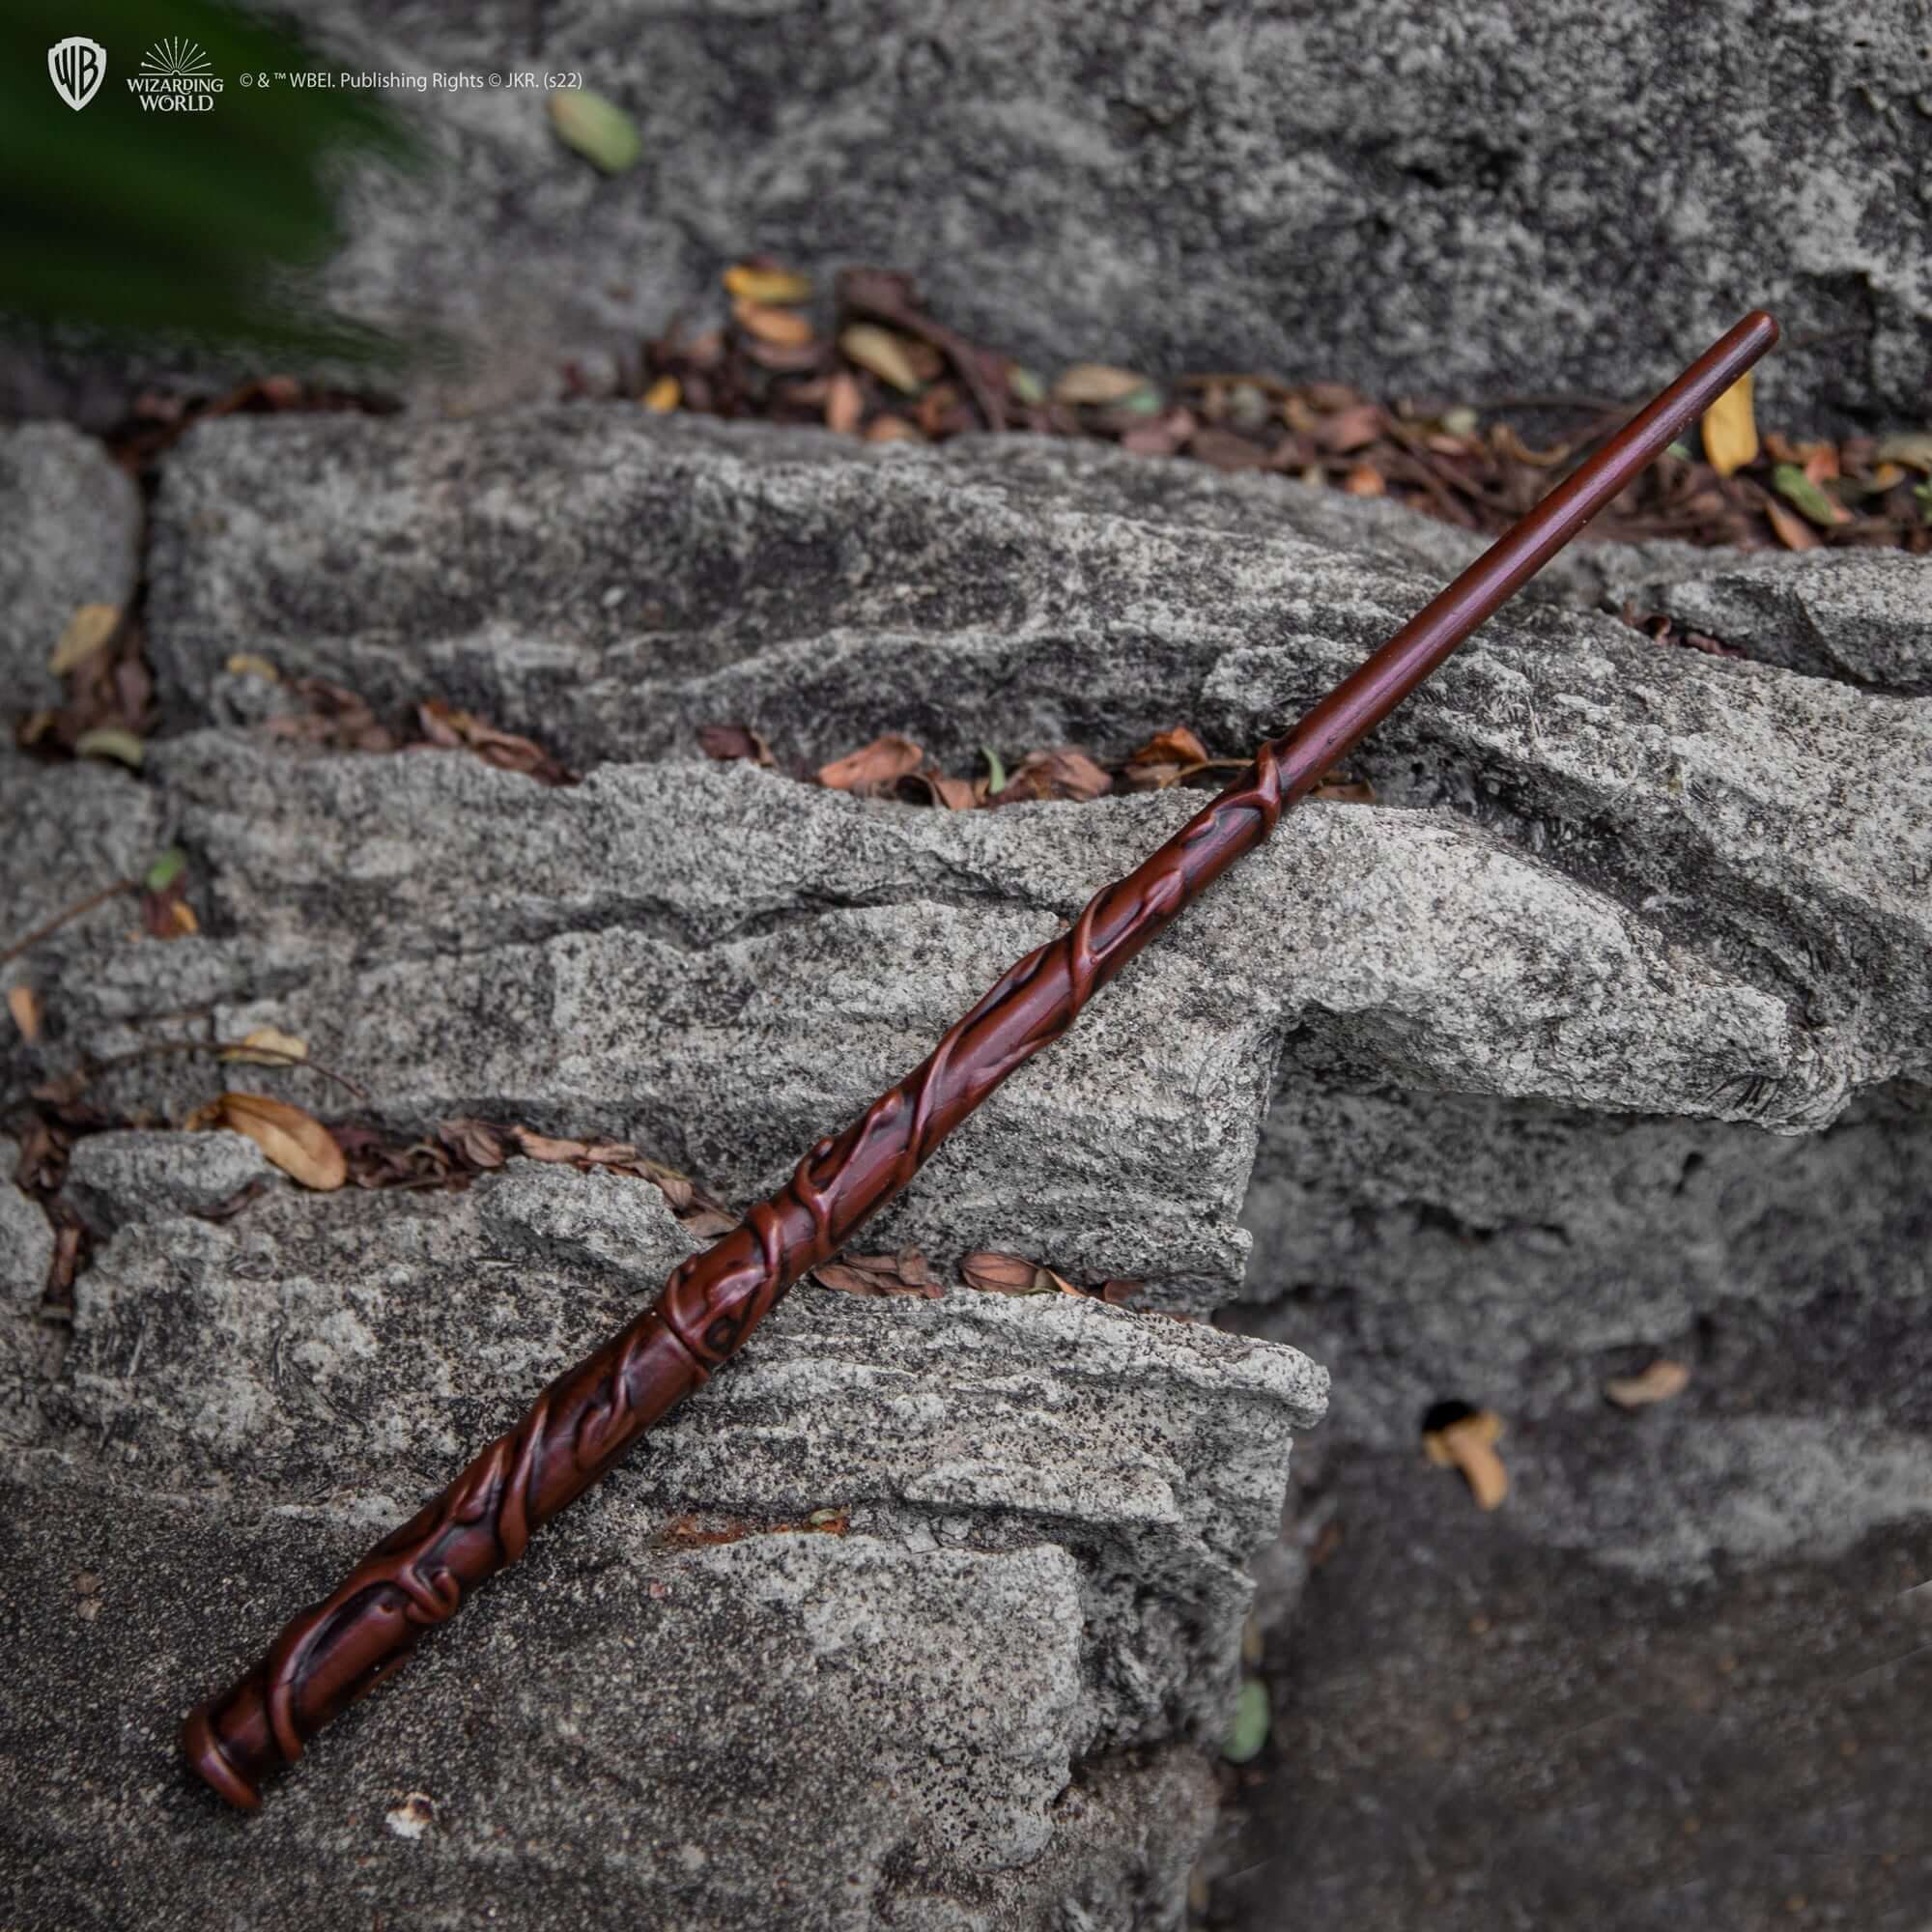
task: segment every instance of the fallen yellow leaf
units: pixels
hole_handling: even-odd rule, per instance
[[[282,1100],[231,1091],[190,1117],[189,1125],[225,1127],[252,1139],[270,1161],[304,1185],[319,1191],[333,1191],[347,1183],[347,1164],[340,1148],[323,1124],[305,1112]]]
[[[902,339],[886,329],[871,324],[855,324],[844,329],[839,337],[839,347],[848,359],[908,395],[917,393],[922,385]]]
[[[280,674],[276,667],[265,657],[252,652],[237,652],[229,655],[225,662],[225,669],[229,674],[248,675],[270,683],[280,682]]]
[[[800,347],[810,343],[814,332],[809,317],[784,308],[765,306],[740,298],[733,305],[733,316],[740,326],[759,340],[785,347]]]
[[[1690,1371],[1682,1362],[1660,1356],[1636,1377],[1612,1378],[1605,1384],[1605,1393],[1609,1401],[1625,1408],[1638,1407],[1669,1400],[1680,1394],[1690,1382]]]
[[[1703,415],[1701,429],[1705,457],[1720,477],[1728,477],[1757,457],[1759,444],[1752,401],[1753,377],[1748,371],[1719,398]]]
[[[77,756],[111,757],[137,770],[143,762],[144,749],[142,741],[131,732],[117,726],[100,726],[82,733],[72,746]]]
[[[48,660],[48,670],[55,675],[62,675],[73,669],[107,644],[120,625],[122,611],[119,606],[106,603],[87,603],[79,606],[69,620]]]
[[[803,274],[781,269],[766,268],[741,263],[726,269],[723,277],[724,287],[732,297],[761,304],[787,306],[802,303],[810,299],[812,288],[810,280]]]
[[[1430,1461],[1439,1466],[1455,1466],[1461,1470],[1479,1508],[1489,1512],[1498,1507],[1508,1494],[1508,1474],[1494,1447],[1502,1433],[1502,1419],[1492,1410],[1484,1409],[1464,1416],[1439,1430],[1424,1435],[1424,1449]]]
[[[681,384],[675,376],[666,374],[651,384],[641,398],[642,407],[652,413],[668,413],[676,411],[682,399]]]
[[[282,1065],[306,1061],[308,1054],[307,1043],[301,1038],[283,1032],[272,1026],[262,1026],[250,1030],[238,1045],[226,1049],[218,1056],[222,1061],[270,1065]]]
[[[1061,374],[1053,385],[1052,394],[1056,400],[1068,405],[1103,405],[1115,403],[1148,386],[1147,379],[1135,372],[1098,363],[1082,363],[1071,366]]]
[[[21,984],[9,989],[7,1003],[13,1018],[23,1038],[29,1043],[37,1042],[41,1030],[41,1009],[38,996],[31,987]]]

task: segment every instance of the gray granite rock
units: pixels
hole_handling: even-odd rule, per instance
[[[59,684],[47,671],[48,659],[77,606],[88,602],[126,606],[134,588],[143,512],[136,485],[97,441],[63,424],[50,422],[0,429],[0,526],[8,534],[0,553],[0,680],[7,715],[59,702]]]
[[[0,1442],[13,1447],[37,1440],[42,1429],[41,1405],[45,1381],[58,1361],[61,1338],[38,1314],[53,1254],[53,1232],[41,1206],[13,1182],[20,1150],[14,1141],[0,1135]]]
[[[1291,518],[1319,500],[1290,485],[1231,487],[1109,453],[1067,456],[1015,440],[930,457],[857,454],[827,439],[654,430],[607,411],[461,425],[220,425],[195,440],[164,493],[151,623],[163,672],[190,702],[213,703],[217,655],[231,640],[395,700],[435,688],[584,759],[693,753],[699,723],[740,719],[812,762],[884,730],[905,730],[945,759],[1068,738],[1117,756],[1152,729],[1185,720],[1230,751],[1281,727],[1423,601],[1434,583],[1389,561],[1403,525],[1378,520],[1366,554],[1336,550],[1333,511],[1319,511],[1323,541],[1265,534],[1268,512]],[[1618,1102],[1611,1089],[1634,1070],[1625,1028],[1606,1051],[1572,1039],[1566,1077],[1480,1071],[1502,1051],[1529,1068],[1544,1060],[1538,1030],[1486,1023],[1482,1051],[1427,1039],[1379,994],[1335,988],[1318,1004],[1372,1060],[1440,1083],[1801,1123],[1829,1120],[1854,1089],[1924,1066],[1932,1035],[1927,990],[1927,720],[1922,709],[1816,677],[1664,648],[1608,618],[1546,603],[1496,619],[1356,759],[1390,805],[1449,809],[1487,835],[1475,839],[1413,811],[1332,821],[1330,837],[1370,839],[1416,876],[1416,897],[1372,886],[1334,919],[1344,947],[1440,896],[1428,880],[1454,871],[1485,936],[1442,945],[1429,921],[1411,926],[1417,969],[1452,1006],[1457,985],[1504,966],[1492,934],[1626,920],[1782,1006],[1791,1032],[1733,1075],[1675,1063],[1646,1099]],[[1659,560],[1626,553],[1595,565],[1600,596]],[[319,532],[310,548],[263,537],[274,526]],[[379,542],[384,527],[421,531],[421,547]],[[998,838],[976,822],[920,838]],[[466,870],[500,869],[501,838]],[[1538,907],[1516,917],[1507,872]],[[1363,852],[1350,851],[1347,875],[1375,877]],[[1465,888],[1491,878],[1482,911]]]
[[[734,719],[766,727],[781,756],[818,763],[878,729],[909,729],[940,756],[971,758],[988,735],[1011,744],[1062,735],[1122,753],[1168,723],[1236,639],[1271,639],[1287,613],[1367,648],[1481,550],[1477,537],[1391,503],[1362,502],[1274,477],[1220,476],[1195,464],[1139,462],[1102,445],[1032,438],[964,439],[938,450],[866,447],[827,436],[579,407],[454,424],[337,417],[230,419],[197,430],[170,462],[157,503],[148,620],[151,651],[168,695],[196,714],[253,721],[273,692],[221,668],[237,648],[267,657],[288,675],[321,674],[394,707],[435,691],[543,740],[572,760],[696,754],[696,725]],[[1681,545],[1578,546],[1535,582],[1532,601],[1611,606],[1651,577],[1691,575],[1712,560]],[[1509,638],[1525,619],[1514,613],[1492,632]]]
[[[1248,1582],[1243,1560],[1275,1527],[1291,1432],[1320,1415],[1326,1378],[1293,1351],[1084,1301],[952,1293],[938,1302],[868,1302],[804,1288],[773,1317],[743,1363],[692,1400],[383,1695],[334,1732],[244,1829],[182,1783],[171,1756],[178,1715],[555,1371],[627,1317],[686,1243],[648,1184],[521,1163],[456,1197],[273,1194],[223,1225],[156,1213],[114,1236],[82,1281],[72,1355],[52,1399],[49,1445],[17,1468],[0,1628],[41,1657],[0,1724],[7,1770],[72,1800],[8,1813],[5,1904],[22,1925],[124,1923],[134,1877],[112,1853],[139,1834],[144,1924],[366,1924],[370,1910],[556,1913],[598,1926],[673,1913],[681,1924],[1016,1926],[1173,1924],[1209,1808],[1195,1741],[1223,1722]],[[842,1509],[842,1534],[811,1533],[809,1517]]]
[[[77,1141],[72,1151],[63,1190],[99,1234],[111,1233],[126,1223],[208,1214],[228,1207],[252,1186],[259,1192],[283,1182],[253,1142],[230,1130],[185,1135],[152,1129],[98,1132]]]
[[[1425,11],[1383,0],[1316,11],[1174,1],[1122,21],[1076,1],[939,10],[862,0],[702,11],[590,0],[532,16],[520,0],[389,7],[337,0],[307,14],[355,70],[578,76],[635,117],[643,161],[608,179],[552,138],[542,86],[401,96],[442,165],[420,181],[371,181],[355,205],[355,241],[325,279],[335,302],[412,336],[444,328],[470,352],[462,375],[427,365],[415,385],[434,400],[469,409],[554,394],[567,357],[600,369],[677,314],[718,306],[718,269],[758,246],[820,271],[856,257],[914,270],[948,320],[1046,367],[1089,356],[1155,369],[1262,368],[1475,400],[1553,389],[1626,396],[1648,391],[1755,301],[1784,315],[1790,344],[1762,379],[1770,417],[1794,424],[1886,412],[1921,420],[1932,325],[1923,244],[1924,26],[1911,8],[1822,12],[1794,0],[1676,9],[1639,0],[1568,13],[1522,0],[1463,0]]]
[[[43,1690],[0,1719],[0,1748],[65,1795],[13,1814],[0,1922],[126,1923],[135,1843],[154,1922],[198,1926],[213,1904],[232,1923],[394,1917],[999,1928],[1172,1924],[1213,1796],[1198,1747],[1222,1722],[1251,1556],[1270,1534],[1288,1435],[1320,1403],[1304,1356],[1070,1299],[871,1304],[802,1289],[740,1363],[293,1778],[256,1826],[231,1829],[173,1782],[179,1711],[660,1279],[681,1237],[645,1185],[518,1163],[461,1196],[309,1197],[277,1179],[230,1221],[197,1219],[261,1168],[233,1135],[84,1138],[69,1193],[105,1241],[78,1284],[74,1347],[35,1394],[39,1447],[15,1453],[0,1642],[38,1641]],[[1186,813],[1181,794],[955,815],[852,800],[693,753],[697,724],[744,718],[803,763],[905,728],[951,764],[1068,737],[1109,756],[1179,721],[1230,753],[1284,722],[1463,560],[1470,540],[1391,507],[1025,440],[913,454],[586,411],[454,423],[229,422],[193,436],[162,484],[149,613],[178,735],[153,745],[145,780],[52,771],[18,786],[17,929],[67,900],[67,855],[185,844],[202,936],[160,947],[112,908],[28,955],[57,1026],[21,1073],[148,1041],[285,1026],[370,1095],[353,1104],[318,1074],[168,1057],[96,1083],[109,1116],[175,1122],[226,1082],[412,1132],[459,1111],[633,1139],[744,1201],[920,1054],[960,1005]],[[1379,803],[1309,806],[967,1125],[866,1244],[1015,1248],[1081,1276],[1141,1275],[1170,1307],[1248,1298],[1234,1319],[1340,1368],[1335,1410],[1299,1452],[1295,1538],[1262,1566],[1277,1656],[1331,1513],[1368,1572],[1451,1575],[1488,1533],[1527,1593],[1775,1591],[1919,1528],[1926,1477],[1927,712],[1906,681],[1917,578],[1832,568],[1725,632],[1756,664],[1663,648],[1604,614],[1627,596],[1722,597],[1738,560],[1608,547],[1579,555],[1473,645],[1355,760]],[[357,685],[387,706],[440,694],[558,747],[591,775],[556,791],[453,753],[314,756],[239,727],[287,697],[220,672],[237,648]],[[1483,1519],[1413,1443],[1422,1408],[1450,1396],[1500,1408],[1513,1494]],[[1601,1390],[1663,1352],[1693,1369],[1678,1404],[1627,1415]],[[1401,1703],[1438,1657],[1389,1659],[1375,1694]],[[1373,1498],[1407,1482],[1436,1486],[1387,1532]],[[844,1539],[779,1529],[845,1507]]]
[[[1932,573],[1923,557],[1875,550],[1710,558],[1647,583],[1634,593],[1646,609],[1659,609],[1691,630],[1745,643],[1752,657],[1827,677],[1919,696],[1932,693]]]

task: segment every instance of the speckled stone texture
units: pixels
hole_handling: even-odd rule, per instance
[[[741,1203],[913,1061],[973,994],[1180,819],[1182,794],[955,814],[852,799],[696,754],[698,724],[749,722],[798,766],[906,729],[953,769],[1068,738],[1109,758],[1180,722],[1228,753],[1277,727],[1413,610],[1471,545],[1395,508],[1024,439],[912,453],[582,409],[437,422],[226,420],[195,432],[165,466],[148,553],[147,633],[169,722],[142,774],[5,766],[12,931],[174,839],[189,853],[200,936],[159,947],[110,905],[7,968],[43,993],[45,1041],[0,1047],[8,1088],[139,1042],[284,1026],[367,1092],[182,1055],[110,1075],[89,1096],[136,1129],[84,1138],[63,1194],[97,1236],[63,1360],[14,1352],[0,1638],[32,1690],[0,1716],[8,1816],[0,1925],[487,1922],[787,1924],[998,1932],[1178,1925],[1217,1796],[1210,1767],[1259,1555],[1276,1778],[1218,1867],[1223,1922],[1272,1932],[1306,1899],[1339,1924],[1561,1916],[1621,1866],[1702,1899],[1714,1923],[1758,1924],[1750,1863],[1702,1861],[1680,1816],[1769,1831],[1770,1791],[1712,1768],[1800,1751],[1857,1856],[1882,1859],[1915,1774],[1892,1730],[1842,1753],[1834,1701],[1762,1648],[1830,1629],[1830,1672],[1889,1668],[1873,1591],[1907,1586],[1932,1487],[1925,1338],[1932,840],[1921,576],[1869,558],[1771,563],[1655,547],[1579,551],[1485,633],[1352,762],[1378,802],[1310,804],[962,1129],[874,1235],[921,1244],[950,1285],[937,1302],[864,1302],[804,1288],[734,1366],[240,1824],[181,1784],[170,1747],[179,1716],[658,1281],[683,1238],[646,1184],[516,1162],[461,1195],[302,1196],[234,1138],[178,1129],[224,1083],[413,1134],[457,1112],[634,1139]],[[452,753],[322,756],[263,733],[289,688],[224,669],[236,650],[355,686],[389,711],[436,695],[539,737],[588,774],[554,791]],[[1011,1248],[1079,1278],[1140,1277],[1150,1309],[1224,1311],[1222,1331],[1063,1297],[1004,1301],[956,1285],[962,1253]],[[1414,1444],[1425,1406],[1454,1396],[1501,1410],[1512,1495],[1485,1519]],[[1599,1682],[1637,1708],[1685,1686],[1730,1725],[1707,1765],[1669,1719],[1568,1741],[1551,1703],[1595,1726]],[[1471,1822],[1514,1738],[1544,1740],[1561,1778],[1515,1777],[1509,1856],[1470,1876]],[[22,1197],[7,1336],[39,1345],[46,1237]],[[1712,627],[1750,662],[1662,647],[1611,614],[1629,597]],[[1627,1415],[1601,1390],[1663,1352],[1692,1370],[1676,1403]],[[1834,1884],[1814,1833],[1779,1839],[1776,1903]],[[1618,1794],[1587,1860],[1563,1816]]]
[[[353,70],[579,76],[634,117],[643,160],[608,179],[551,136],[542,86],[401,96],[440,164],[421,181],[372,183],[359,200],[355,241],[325,279],[335,301],[413,338],[438,328],[468,351],[466,369],[423,368],[412,385],[425,400],[473,407],[554,396],[566,358],[602,368],[681,310],[715,300],[719,268],[760,246],[817,271],[856,259],[913,270],[948,321],[1043,366],[1094,357],[1160,371],[1249,367],[1469,400],[1562,390],[1628,397],[1647,392],[1754,302],[1786,320],[1789,346],[1761,378],[1771,417],[1795,428],[1861,416],[1918,422],[1932,366],[1924,154],[1932,124],[1932,29],[1910,4],[1826,10],[1790,0],[1553,8],[1537,0],[1363,1],[1281,8],[1175,0],[1126,13],[1069,0],[997,0],[964,9],[926,0],[775,0],[701,10],[657,4],[332,0],[303,12]],[[10,386],[40,407],[61,392],[19,370]]]
[[[0,680],[9,712],[58,703],[60,687],[48,669],[48,661],[76,607],[94,602],[125,607],[136,582],[143,510],[135,481],[113,462],[99,442],[63,423],[42,422],[0,429],[0,526],[7,533],[0,551]],[[0,753],[0,765],[12,756],[11,732]]]

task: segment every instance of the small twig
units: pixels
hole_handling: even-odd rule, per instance
[[[66,909],[0,953],[0,964],[5,964],[16,957],[68,923],[123,893],[136,889],[137,882],[130,879],[119,880]]]
[[[76,1094],[100,1075],[146,1059],[178,1053],[215,1053],[242,1052],[273,1059],[276,1063],[312,1071],[338,1085],[365,1103],[369,1093],[352,1080],[313,1060],[276,1048],[241,1041],[169,1040],[151,1043],[100,1061],[86,1061],[66,1082],[79,1081],[73,1091]]]
[[[857,269],[840,277],[839,298],[846,309],[866,314],[920,337],[951,362],[985,418],[988,430],[997,433],[1007,429],[1004,402],[985,376],[978,350],[960,334],[930,317],[909,300],[895,277]]]

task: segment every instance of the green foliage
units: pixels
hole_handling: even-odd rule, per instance
[[[1223,1755],[1229,1762],[1238,1765],[1253,1761],[1265,1746],[1271,1727],[1271,1709],[1267,1686],[1260,1678],[1248,1677],[1240,1684],[1229,1731],[1223,1746]]]
[[[242,345],[299,355],[395,360],[400,348],[374,328],[307,306],[290,293],[292,273],[324,262],[345,240],[335,200],[343,162],[360,156],[412,165],[420,152],[378,91],[241,85],[241,74],[330,71],[294,38],[213,0],[174,0],[164,9],[132,0],[16,0],[0,14],[0,314],[14,322],[82,327],[115,336],[172,335],[193,344]],[[209,112],[144,112],[129,85],[149,48],[165,36],[197,43],[223,88]],[[57,94],[48,73],[48,48],[74,34],[106,47],[107,73],[97,95],[77,112]]]

